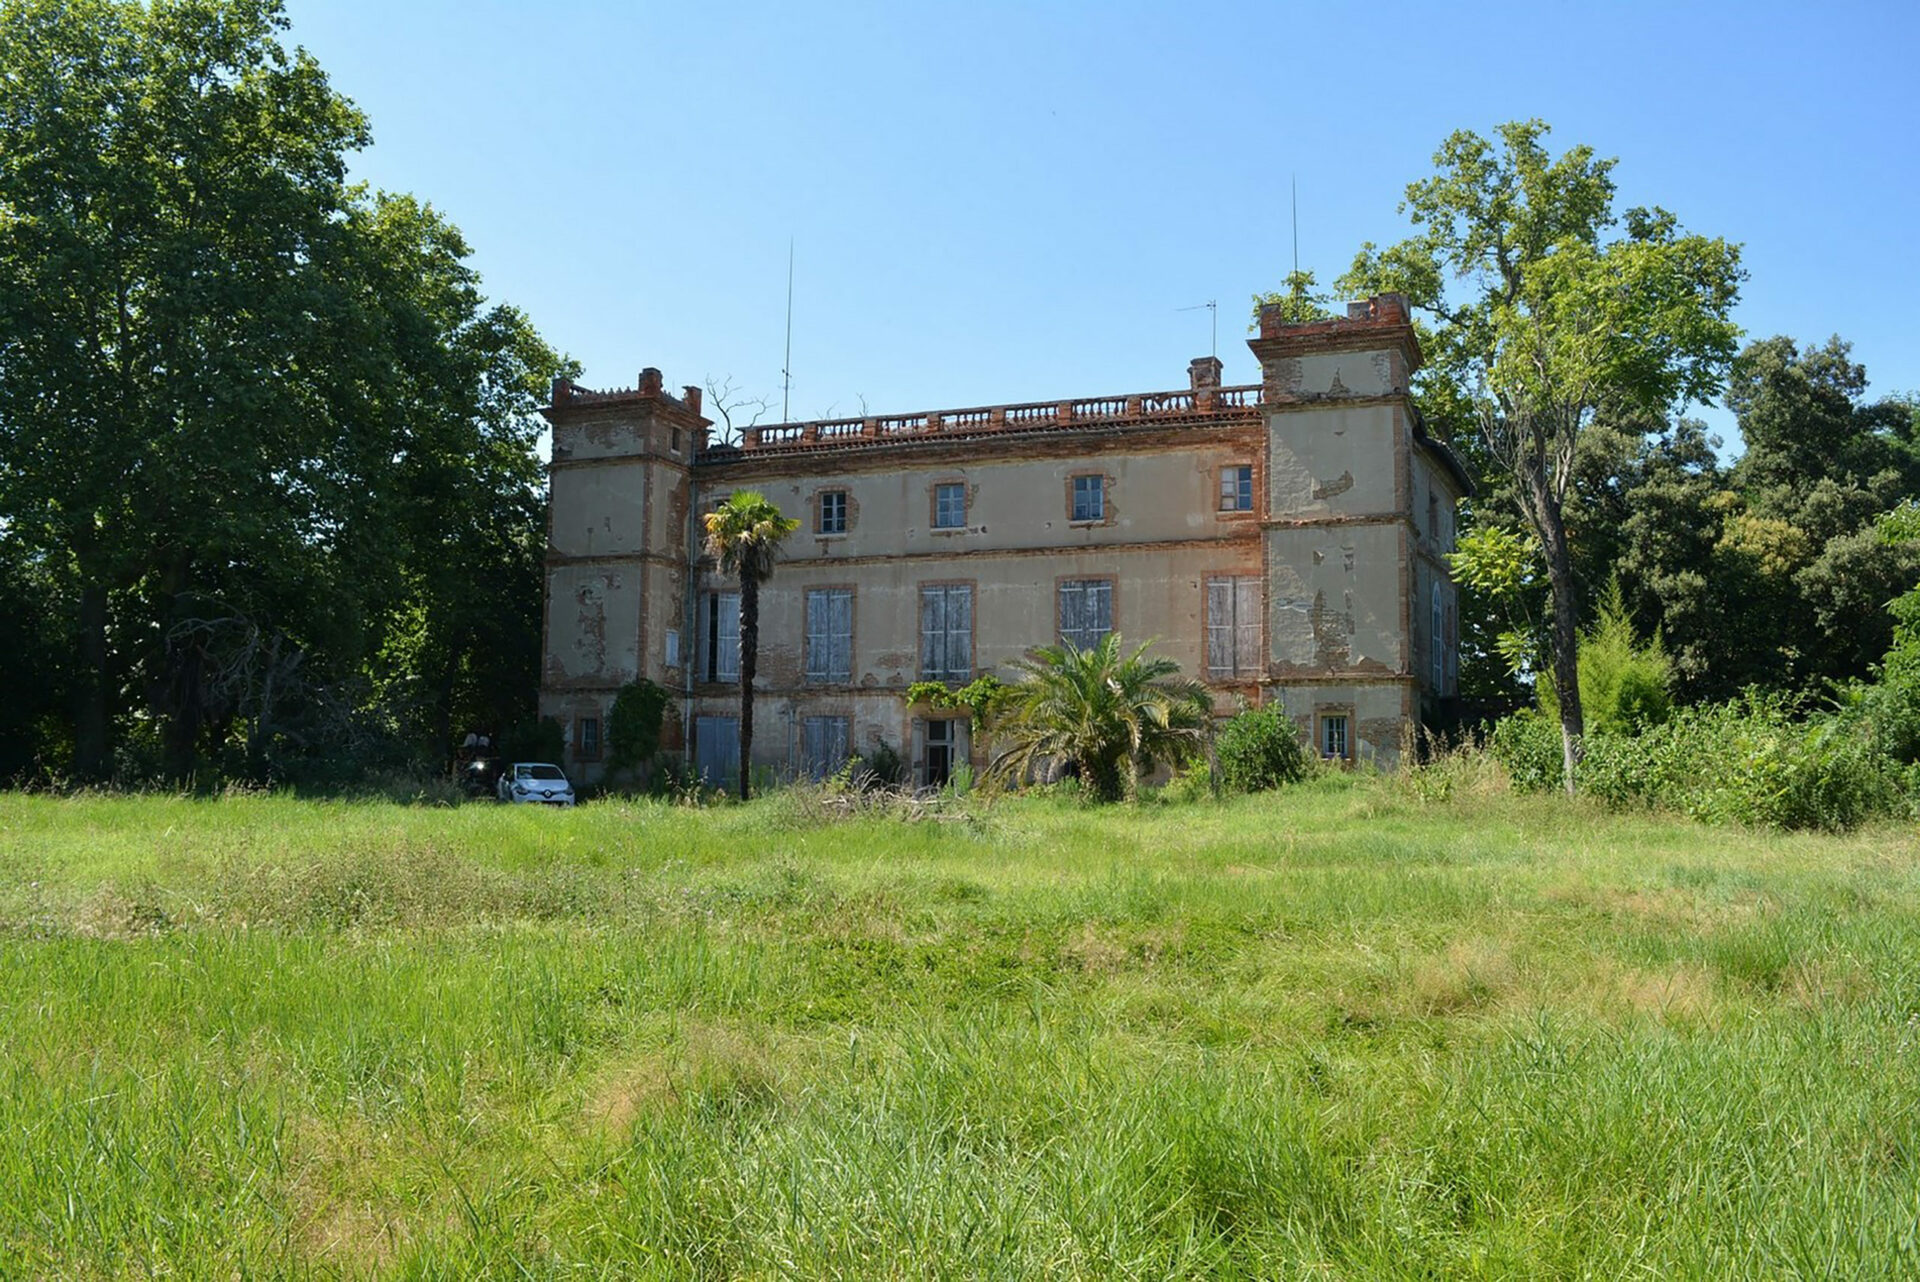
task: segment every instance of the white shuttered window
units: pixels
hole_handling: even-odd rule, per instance
[[[1063,642],[1070,642],[1081,649],[1090,649],[1099,644],[1112,630],[1112,583],[1107,580],[1081,580],[1062,582],[1059,589],[1060,636]]]
[[[806,679],[818,682],[847,682],[851,680],[852,616],[853,596],[851,588],[809,589],[806,594]]]
[[[1260,669],[1260,579],[1252,576],[1237,577],[1214,577],[1207,579],[1207,667],[1209,677],[1215,680],[1257,675]]]
[[[922,679],[964,683],[971,679],[972,587],[964,584],[924,586],[921,590]]]

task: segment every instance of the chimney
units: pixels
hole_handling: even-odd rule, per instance
[[[648,367],[642,370],[639,377],[638,393],[642,396],[660,396],[663,390],[663,379],[660,369]]]
[[[703,394],[701,386],[687,385],[683,387],[683,402],[694,415],[699,416],[702,411]]]
[[[552,379],[550,395],[550,405],[557,407],[565,403],[572,396],[572,384],[566,376],[559,376]]]
[[[1194,359],[1189,365],[1191,390],[1216,389],[1222,385],[1223,363],[1215,356]]]

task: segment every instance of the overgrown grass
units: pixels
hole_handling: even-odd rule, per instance
[[[0,797],[0,1275],[471,1274],[682,1276],[1912,1276],[1920,1272],[1920,841],[1896,828],[1832,837],[1749,833],[1510,794],[1464,767],[1413,782],[1332,777],[1233,803],[1094,809],[1035,799],[939,822],[831,818],[782,796],[710,811],[607,803],[568,813],[225,798]]]

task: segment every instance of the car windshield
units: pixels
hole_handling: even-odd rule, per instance
[[[566,777],[560,768],[550,765],[531,765],[520,767],[516,772],[518,777],[542,780],[559,780],[564,781]]]

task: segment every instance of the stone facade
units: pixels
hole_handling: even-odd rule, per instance
[[[700,550],[700,515],[737,488],[758,489],[801,524],[762,591],[754,762],[787,774],[828,768],[883,741],[895,747],[923,783],[976,754],[963,719],[906,705],[903,692],[915,680],[1001,674],[1036,645],[1118,631],[1130,642],[1149,641],[1211,687],[1224,714],[1239,700],[1279,703],[1321,753],[1392,763],[1415,723],[1438,718],[1457,684],[1457,596],[1447,568],[1456,504],[1471,484],[1451,452],[1425,433],[1407,390],[1421,357],[1403,298],[1388,294],[1349,305],[1346,317],[1290,326],[1269,308],[1250,346],[1262,365],[1261,384],[1223,388],[1218,359],[1195,360],[1180,391],[749,428],[739,445],[710,445],[697,387],[672,397],[651,368],[633,389],[596,393],[559,381],[546,414],[554,431],[541,712],[568,728],[570,767],[589,780],[599,772],[606,713],[619,686],[642,675],[676,693],[682,749],[712,775],[737,768],[737,632],[731,588]]]

